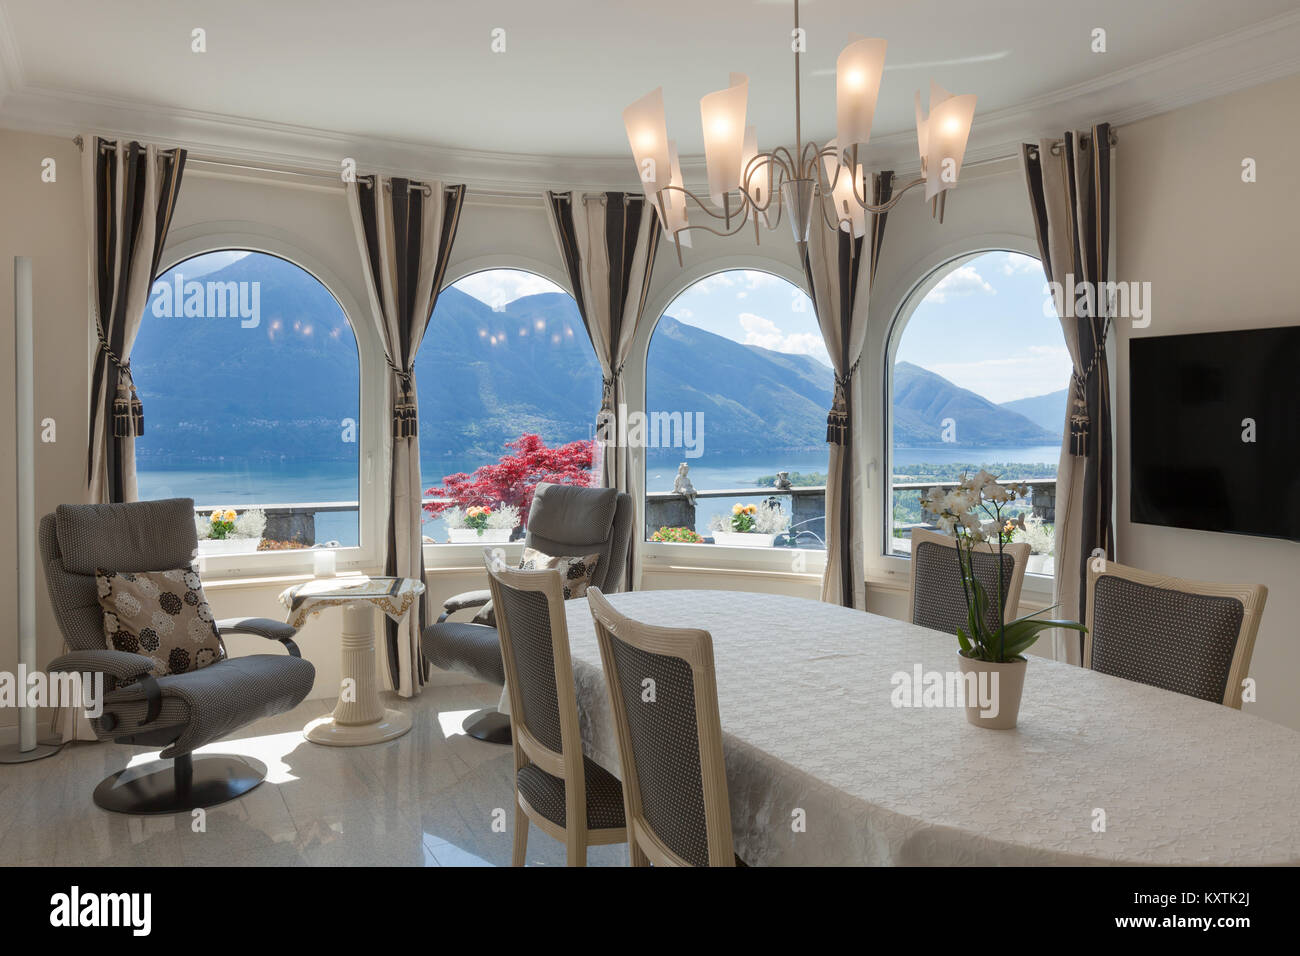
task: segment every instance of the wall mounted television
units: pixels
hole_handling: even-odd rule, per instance
[[[1130,339],[1130,515],[1132,522],[1181,528],[1300,540],[1300,326],[1289,327],[1135,338]]]

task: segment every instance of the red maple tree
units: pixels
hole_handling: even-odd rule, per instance
[[[461,472],[445,476],[442,485],[427,490],[424,495],[451,499],[447,501],[423,504],[423,508],[432,517],[450,509],[477,506],[513,505],[517,507],[525,525],[536,487],[541,482],[575,486],[590,486],[596,480],[592,470],[595,441],[579,440],[549,449],[539,435],[527,433],[504,445],[514,453],[503,456],[497,463],[481,466],[472,475]]]

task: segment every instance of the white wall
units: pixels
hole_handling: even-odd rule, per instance
[[[1295,158],[1300,155],[1300,128],[1295,121],[1300,94],[1300,76],[1295,76],[1124,127],[1116,154],[1117,279],[1152,283],[1151,327],[1141,330],[1119,323],[1116,418],[1118,487],[1116,536],[1119,562],[1163,573],[1209,581],[1263,583],[1269,590],[1250,673],[1257,680],[1259,700],[1244,709],[1292,727],[1300,728],[1300,697],[1293,690],[1300,677],[1300,543],[1142,525],[1129,522],[1129,441],[1128,338],[1133,337],[1300,324],[1300,299],[1296,294],[1296,261],[1300,254],[1300,190],[1295,177]],[[1258,161],[1259,181],[1248,185],[1240,179],[1245,156]]]

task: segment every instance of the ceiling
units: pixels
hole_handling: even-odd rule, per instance
[[[170,117],[177,137],[191,128],[211,141],[218,126],[368,142],[376,140],[449,151],[621,161],[629,155],[620,115],[626,104],[662,84],[671,133],[686,157],[702,153],[698,105],[700,96],[725,86],[731,69],[750,76],[749,122],[757,124],[760,146],[793,141],[793,58],[789,50],[792,0],[620,0],[499,0],[474,4],[412,0],[229,0],[204,5],[161,0],[0,0],[0,96],[0,113],[45,110],[72,120]],[[916,0],[887,4],[848,0],[803,0],[800,10],[809,48],[802,63],[804,136],[824,139],[834,134],[834,59],[852,32],[886,37],[890,45],[873,138],[911,143],[914,90],[926,91],[932,78],[953,92],[978,94],[976,128],[1026,108],[1107,91],[1105,106],[1111,116],[1151,95],[1138,81],[1180,52],[1246,31],[1252,43],[1269,43],[1271,17],[1295,28],[1298,0],[1091,0],[1086,4],[1021,0]],[[1182,64],[1186,70],[1224,69],[1217,52]],[[1107,53],[1090,52],[1093,28],[1107,30]],[[191,53],[191,29],[206,30],[207,53]],[[491,52],[491,30],[505,29],[505,53]],[[1228,52],[1247,61],[1257,58],[1237,43]]]

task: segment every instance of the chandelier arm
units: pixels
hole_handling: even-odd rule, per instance
[[[702,199],[690,190],[680,186],[668,185],[661,188],[660,193],[671,190],[680,192],[696,202],[701,210],[715,219],[724,220],[729,218],[722,213],[716,212],[704,203]],[[747,217],[749,208],[753,203],[749,196],[741,190],[741,213],[743,217]],[[729,217],[734,219],[736,214]]]
[[[854,183],[854,197],[860,207],[871,214],[880,214],[888,211],[896,205],[907,191],[918,185],[922,184],[926,181],[924,177],[918,176],[893,193],[890,199],[884,203],[877,205],[868,203],[864,197],[859,197]],[[864,192],[866,187],[864,181]]]
[[[701,224],[688,225],[674,231],[674,236],[678,233],[686,231],[697,230],[703,230],[719,237],[726,238],[737,234],[745,225],[747,221],[747,217],[738,221],[736,226],[729,230],[717,230],[707,225]]]

